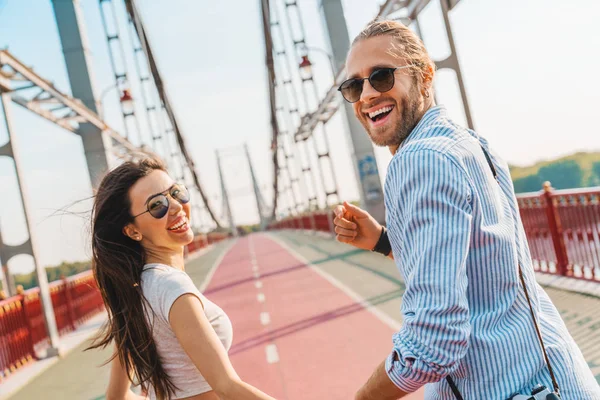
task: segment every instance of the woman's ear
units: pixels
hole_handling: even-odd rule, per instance
[[[124,227],[122,231],[124,235],[136,241],[142,241],[142,237],[141,233],[135,228],[135,226],[131,223]]]

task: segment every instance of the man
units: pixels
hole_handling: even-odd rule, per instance
[[[540,383],[551,392],[560,386],[561,399],[587,400],[600,399],[600,388],[548,296],[536,282],[530,256],[507,165],[491,153],[487,161],[488,144],[475,133],[452,122],[443,107],[434,105],[433,92],[434,65],[421,42],[411,30],[399,23],[390,21],[373,21],[354,40],[346,62],[348,80],[339,87],[344,98],[353,104],[355,114],[375,144],[388,147],[394,155],[389,166],[385,185],[386,231],[366,212],[347,203],[336,208],[335,228],[338,240],[365,249],[373,249],[394,259],[407,285],[402,304],[403,326],[393,337],[393,351],[355,396],[360,400],[381,400],[401,398],[425,385],[425,399],[505,400],[517,393],[528,394]],[[521,270],[555,379],[547,366],[521,280]]]

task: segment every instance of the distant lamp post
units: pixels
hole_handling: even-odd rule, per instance
[[[133,114],[134,108],[134,100],[129,89],[123,89],[120,96],[119,95],[119,100],[122,106],[123,114],[126,116]],[[103,90],[100,96],[99,107],[99,115],[102,120],[104,117],[104,100],[107,94],[111,91],[118,88],[119,84],[117,83],[108,87]]]
[[[133,98],[130,93],[129,89],[124,89],[120,97],[120,103],[121,103],[124,115],[127,116],[133,114],[134,109],[134,105]]]
[[[312,76],[312,64],[310,60],[309,59],[308,55],[304,55],[300,64],[299,63],[299,68],[301,72],[303,79],[307,79]]]
[[[317,52],[327,56],[330,66],[333,80],[335,80],[338,72],[336,69],[333,57],[330,53],[323,49],[318,47],[309,47],[307,46],[304,48],[306,52]],[[305,72],[309,77],[312,72],[312,62],[309,60],[308,55],[302,56],[302,60],[299,66],[300,70]]]

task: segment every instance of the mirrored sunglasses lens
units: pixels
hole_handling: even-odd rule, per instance
[[[343,85],[342,83],[341,92],[344,98],[349,102],[353,103],[359,100],[362,92],[363,82],[362,80],[353,79],[355,80],[346,81]]]
[[[370,77],[369,80],[373,88],[379,92],[386,92],[392,89],[394,85],[394,71],[390,69],[381,69],[373,72]]]
[[[155,218],[159,219],[165,216],[168,210],[169,206],[167,197],[163,195],[160,195],[153,198],[148,205],[148,209],[150,214]]]
[[[185,204],[189,202],[190,198],[189,193],[187,189],[184,185],[175,185],[172,190],[171,193],[172,198],[176,199],[176,200],[182,204]]]

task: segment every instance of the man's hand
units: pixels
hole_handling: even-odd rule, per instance
[[[346,202],[342,205],[338,205],[334,210],[335,218],[333,222],[335,226],[336,239],[341,242],[350,244],[358,248],[371,251],[374,248],[381,234],[382,226],[368,213],[360,208]]]

